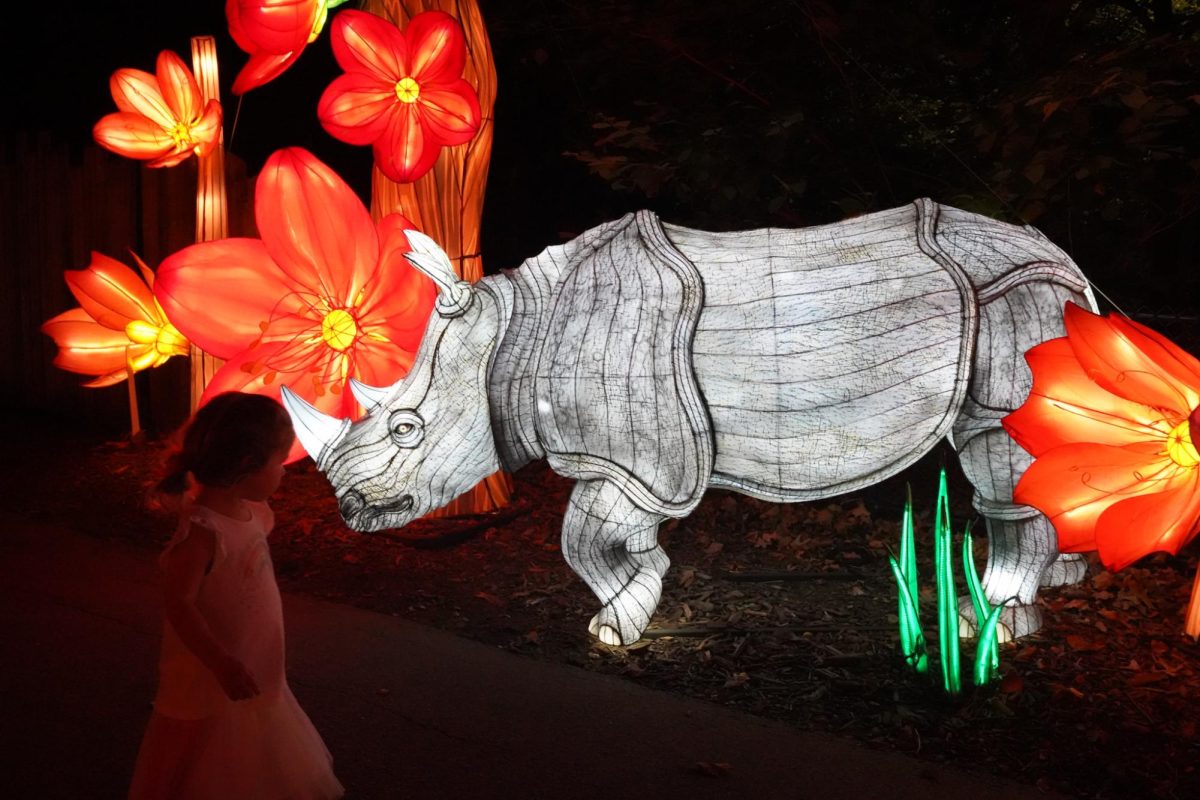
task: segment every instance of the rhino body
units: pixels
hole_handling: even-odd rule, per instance
[[[601,601],[590,630],[610,645],[638,639],[656,609],[669,559],[656,542],[660,522],[692,512],[710,485],[777,502],[809,501],[843,494],[899,473],[949,436],[976,491],[974,505],[987,519],[990,548],[984,586],[991,602],[1007,604],[1001,623],[1011,637],[1039,629],[1038,586],[1079,580],[1085,569],[1081,557],[1057,554],[1053,528],[1037,510],[1012,504],[1012,489],[1031,459],[1002,429],[1000,419],[1023,402],[1032,382],[1023,354],[1038,342],[1064,335],[1061,310],[1067,300],[1095,309],[1087,281],[1069,257],[1038,232],[920,199],[906,206],[815,228],[714,233],[668,225],[646,210],[598,227],[511,270],[469,286],[456,280],[434,245],[415,237],[411,261],[437,281],[442,291],[409,376],[391,388],[353,387],[370,414],[356,423],[322,419],[285,394],[301,439],[334,485],[346,524],[363,531],[399,526],[445,504],[499,467],[512,471],[540,457],[576,483],[563,524],[563,556]]]

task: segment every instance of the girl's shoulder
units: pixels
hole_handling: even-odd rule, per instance
[[[159,561],[164,566],[188,551],[200,550],[208,554],[208,563],[206,572],[225,555],[225,546],[219,525],[204,511],[204,507],[186,503],[180,510],[178,523],[174,533],[162,550]]]

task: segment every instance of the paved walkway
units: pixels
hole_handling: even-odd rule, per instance
[[[541,798],[620,800],[624,798],[853,799],[1050,800],[1049,794],[815,734],[572,667],[535,661],[389,616],[285,594],[290,684],[334,755],[336,772],[348,789],[347,800]],[[5,798],[92,800],[123,797],[152,696],[160,622],[153,554],[114,542],[104,542],[0,514],[0,711],[5,741],[0,793]],[[694,769],[698,762],[730,764],[727,774],[712,777]]]

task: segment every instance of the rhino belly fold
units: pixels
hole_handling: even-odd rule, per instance
[[[934,233],[937,206],[925,200],[832,225],[795,230],[765,229],[720,235],[666,226],[668,238],[698,269],[704,278],[705,302],[693,339],[693,368],[711,418],[714,438],[712,485],[775,501],[803,501],[836,495],[881,481],[915,462],[947,434],[966,396],[977,314],[973,289],[963,270],[937,248]]]

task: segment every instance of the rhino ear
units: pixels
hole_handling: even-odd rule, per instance
[[[434,281],[439,291],[436,309],[442,317],[455,317],[461,315],[470,307],[473,297],[473,291],[470,284],[458,278],[447,255],[433,239],[415,230],[404,230],[411,249],[404,257],[416,269]]]

